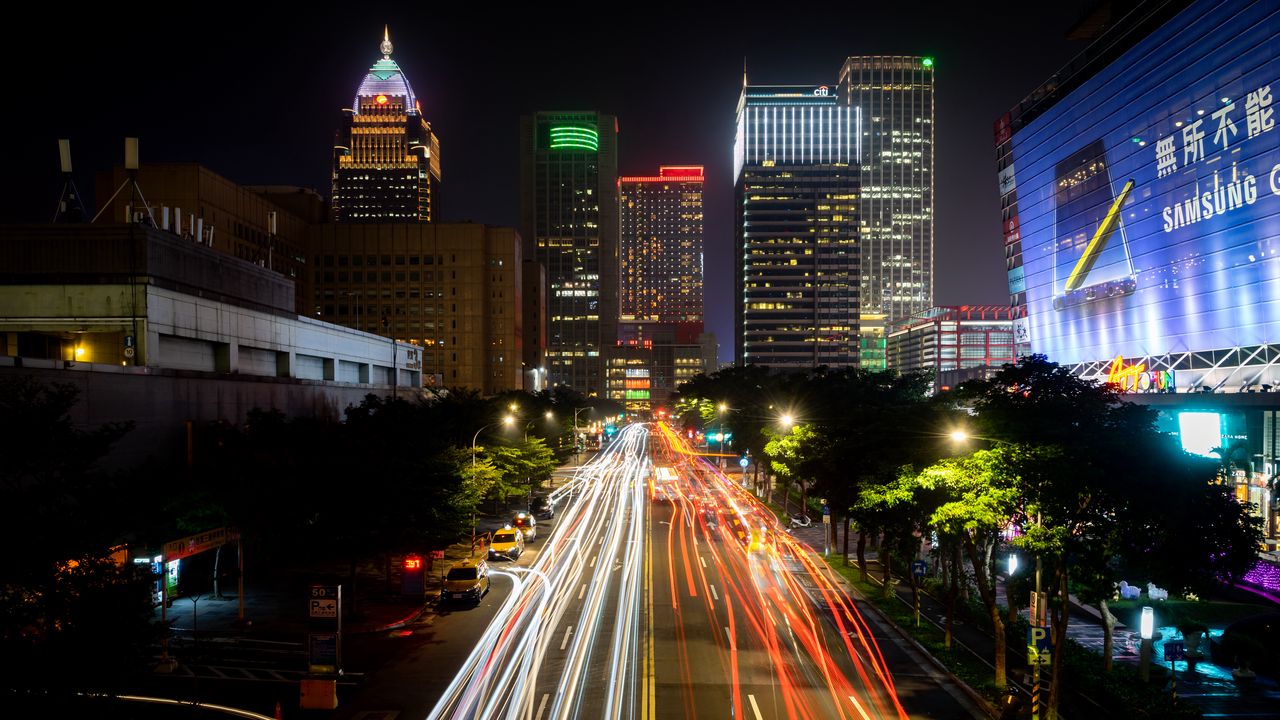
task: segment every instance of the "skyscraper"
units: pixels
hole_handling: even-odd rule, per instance
[[[423,116],[420,103],[399,66],[391,59],[392,47],[387,31],[379,48],[383,56],[371,68],[357,90],[352,107],[343,110],[343,120],[334,145],[333,156],[331,213],[335,222],[431,222],[439,219],[439,194],[441,173],[439,141]]]
[[[617,125],[614,116],[593,112],[547,112],[524,116],[521,123],[521,229],[527,256],[541,262],[546,269],[547,297],[546,361],[550,386],[563,385],[588,395],[603,395],[604,386],[602,350],[615,343],[618,312],[618,214]]]
[[[622,321],[647,321],[703,324],[703,168],[699,166],[661,166],[657,176],[620,177],[620,317]]]
[[[736,277],[736,354],[739,362],[785,369],[858,365],[858,281],[859,273],[858,204],[859,108],[840,104],[829,86],[746,86],[738,104],[734,160],[736,208],[735,245],[739,265]]]
[[[840,103],[861,113],[862,125],[859,210],[861,246],[860,312],[866,319],[892,322],[929,309],[933,304],[933,246],[934,70],[932,58],[911,56],[857,56],[847,58],[839,76]]]

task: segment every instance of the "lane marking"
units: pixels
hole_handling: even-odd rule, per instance
[[[761,712],[759,708],[756,700],[752,694],[748,694],[748,698],[756,720],[763,720]]]
[[[714,600],[718,601],[719,599],[714,585],[709,585],[710,592]]]
[[[583,596],[584,596],[587,585],[583,583],[577,597],[578,600],[582,600]]]
[[[704,569],[708,567],[707,566],[704,555],[699,557],[701,565]]]
[[[729,643],[731,648],[734,647],[734,642],[733,637],[728,626],[725,626],[724,629]]]
[[[541,720],[544,711],[550,694],[545,692],[538,707],[534,720]]]
[[[594,567],[595,563],[598,556],[593,556],[593,557],[589,564],[589,567]]]
[[[571,625],[566,627],[566,629],[560,648],[561,651],[565,650],[571,634],[572,627]]]
[[[852,703],[864,720],[871,720],[870,716],[867,713],[853,695],[850,695],[849,698]]]

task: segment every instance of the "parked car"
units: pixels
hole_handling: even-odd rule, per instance
[[[480,599],[490,590],[490,582],[488,564],[483,560],[474,560],[466,559],[450,568],[445,577],[444,587],[441,596],[441,601],[460,601],[469,600],[479,603]]]
[[[489,559],[496,559],[500,557],[515,561],[524,551],[524,534],[519,530],[508,526],[495,532],[492,537],[488,552]]]

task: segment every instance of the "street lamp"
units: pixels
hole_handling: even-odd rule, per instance
[[[783,428],[789,431],[793,426],[795,421],[794,417],[790,414],[783,414],[780,418],[780,423]]]
[[[496,422],[485,425],[478,429],[474,435],[471,447],[473,479],[477,463],[477,444],[478,436],[486,429],[501,424],[506,425],[510,425],[514,423],[515,419],[513,415],[506,415],[500,422]],[[474,558],[475,548],[476,527],[475,520],[475,511],[473,507],[472,520],[472,532],[471,555]]]
[[[471,444],[472,456],[472,466],[474,471],[476,464],[476,453],[478,436],[486,429],[500,424],[509,425],[513,424],[515,420],[514,415],[506,415],[501,421],[488,424],[481,427],[473,436],[473,440]]]
[[[963,429],[957,429],[950,432],[949,436],[952,441],[956,443],[964,443],[970,438],[969,434]]]
[[[586,407],[578,408],[574,410],[573,437],[573,441],[575,449],[575,454],[577,454],[578,430],[578,416],[580,412],[593,409],[589,406]]]
[[[524,429],[524,439],[525,443],[528,443],[528,432],[530,427],[536,422],[536,418],[528,422]],[[554,419],[554,414],[552,411],[548,411],[544,414],[544,418],[548,421]]]

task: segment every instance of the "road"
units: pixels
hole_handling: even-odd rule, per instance
[[[867,618],[830,571],[807,546],[791,537],[753,495],[706,463],[666,426],[631,425],[556,493],[561,510],[554,529],[529,567],[509,569],[510,593],[496,606],[492,619],[431,713],[430,718],[623,718],[641,720],[676,718],[966,718],[980,716],[957,690],[889,628]]]
[[[528,567],[512,567],[506,571],[512,588],[429,717],[458,718],[633,718],[641,699],[641,658],[646,499],[645,491],[649,470],[649,431],[645,425],[630,425],[551,496],[558,510],[554,531],[544,541],[536,559]]]

